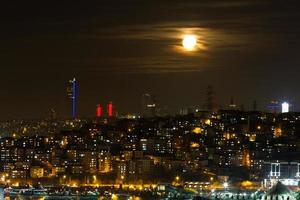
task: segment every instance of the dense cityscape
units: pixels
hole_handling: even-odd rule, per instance
[[[244,111],[231,100],[230,104],[222,109],[215,109],[210,85],[208,89],[207,100],[203,109],[194,109],[190,108],[182,109],[174,116],[159,113],[159,109],[150,94],[143,95],[143,111],[140,115],[127,114],[118,116],[114,109],[114,103],[110,101],[104,109],[99,103],[95,110],[95,117],[88,119],[82,119],[77,115],[78,103],[77,83],[74,78],[70,83],[67,90],[70,107],[70,119],[58,119],[54,110],[48,118],[43,120],[13,120],[0,123],[0,130],[2,134],[0,141],[0,170],[1,184],[9,188],[38,187],[94,188],[126,189],[131,191],[150,192],[159,196],[161,187],[171,186],[184,189],[195,194],[213,195],[214,191],[228,189],[234,190],[241,189],[248,191],[271,187],[279,180],[287,186],[298,187],[300,179],[300,138],[298,133],[300,129],[300,112],[290,112],[290,105],[286,102],[272,101],[267,107],[268,111],[258,111],[254,100],[252,110]],[[170,191],[166,196],[172,196],[174,192]]]

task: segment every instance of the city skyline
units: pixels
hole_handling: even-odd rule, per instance
[[[300,57],[300,22],[299,2],[294,0],[106,0],[72,1],[3,1],[0,9],[0,199],[31,199],[48,200],[52,199],[131,200],[300,200],[300,95],[299,91]]]
[[[168,105],[172,113],[182,107],[204,104],[206,97],[205,90],[208,85],[213,85],[215,101],[224,106],[233,98],[239,105],[243,104],[246,109],[252,106],[252,100],[257,100],[259,109],[263,109],[270,100],[288,101],[295,105],[299,104],[300,98],[298,93],[299,37],[300,30],[297,25],[300,15],[293,1],[286,2],[280,1],[204,1],[189,0],[184,2],[167,0],[146,2],[132,1],[125,3],[91,1],[87,3],[82,2],[37,4],[29,2],[12,3],[6,2],[2,5],[1,20],[2,27],[1,36],[1,70],[0,89],[3,95],[0,101],[1,119],[26,118],[43,118],[52,108],[65,117],[68,112],[65,97],[65,81],[75,76],[80,83],[79,112],[81,116],[94,116],[94,108],[98,103],[113,101],[120,112],[139,112],[141,97],[145,92],[157,96],[161,105]],[[196,35],[198,44],[196,52],[184,52],[180,47],[185,34]]]
[[[138,109],[126,111],[120,110],[124,105],[116,105],[115,102],[108,100],[107,102],[103,101],[98,101],[94,108],[89,108],[89,115],[84,115],[80,110],[80,105],[79,101],[80,97],[80,84],[75,77],[65,82],[66,83],[64,87],[65,97],[61,100],[64,102],[65,106],[63,110],[57,110],[50,108],[40,117],[35,118],[25,117],[26,120],[35,119],[52,118],[55,114],[55,118],[64,119],[97,118],[125,117],[132,116],[141,118],[171,116],[191,114],[199,112],[216,112],[220,110],[230,110],[250,112],[254,111],[270,113],[278,113],[299,112],[297,109],[297,105],[290,101],[285,101],[288,99],[272,99],[268,102],[262,105],[258,105],[259,102],[255,99],[248,105],[238,102],[233,98],[228,98],[228,102],[222,105],[217,102],[215,97],[214,89],[210,84],[205,90],[202,102],[194,105],[177,105],[176,109],[170,109],[167,104],[161,104],[158,97],[153,94],[143,94],[135,101],[140,101],[138,104]],[[6,116],[6,120],[22,119],[19,117],[10,119]]]

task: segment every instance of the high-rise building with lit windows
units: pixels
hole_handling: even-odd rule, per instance
[[[113,117],[113,111],[114,113],[113,108],[113,103],[111,102],[110,101],[107,105],[107,113],[108,117]]]
[[[289,103],[285,102],[284,101],[281,105],[282,109],[282,113],[288,113],[289,111]]]
[[[96,117],[99,117],[97,118],[102,117],[103,111],[101,104],[98,104],[96,107]]]
[[[71,116],[72,118],[76,118],[78,113],[78,83],[76,79],[74,78],[71,80],[69,80],[67,89],[67,93],[68,97],[71,101]]]
[[[157,103],[155,97],[153,95],[146,93],[148,94],[143,94],[142,97],[142,112],[145,118],[146,117],[152,117],[156,116],[157,107]]]

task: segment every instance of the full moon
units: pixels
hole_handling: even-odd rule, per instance
[[[197,44],[197,40],[196,36],[192,35],[185,35],[183,38],[182,42],[183,48],[189,51],[191,51],[195,49]]]

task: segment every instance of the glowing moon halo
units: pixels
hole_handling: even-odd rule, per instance
[[[197,44],[197,39],[195,35],[184,35],[182,42],[183,48],[188,51],[192,51],[196,48]]]

